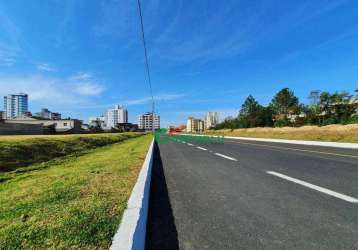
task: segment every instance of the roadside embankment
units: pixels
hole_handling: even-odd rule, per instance
[[[325,141],[338,142],[349,142],[358,143],[358,124],[352,124],[348,125],[331,125],[319,127],[319,126],[288,127],[278,128],[258,128],[236,129],[232,130],[230,129],[214,130],[210,130],[206,131],[206,134],[211,135],[234,136],[240,137],[263,138],[298,140]]]
[[[75,135],[59,135],[37,136],[4,136],[0,137],[0,172],[6,172],[15,170],[19,168],[25,167],[31,164],[44,162],[68,155],[80,155],[85,151],[91,149],[123,141],[127,139],[137,137],[143,135],[143,133],[119,133],[117,134],[97,134]]]
[[[102,147],[93,149],[80,156],[73,155],[64,157],[57,163],[46,162],[42,165],[49,165],[34,171],[1,173],[5,175],[9,175],[7,180],[0,183],[0,249],[108,249],[111,243],[126,208],[129,197],[135,184],[152,140],[152,135],[146,135]],[[38,166],[42,164],[33,164]]]

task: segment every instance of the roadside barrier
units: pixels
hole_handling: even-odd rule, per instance
[[[147,220],[149,204],[150,186],[153,161],[154,139],[153,140],[147,154],[141,170],[128,202],[126,210],[125,210],[118,230],[113,238],[112,244],[110,250],[145,250],[146,230]]]

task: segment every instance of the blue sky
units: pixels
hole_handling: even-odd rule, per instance
[[[354,91],[358,86],[358,2],[354,0],[318,1],[268,0],[264,1],[216,0],[165,0],[144,0],[142,4],[156,106],[162,120],[162,125],[184,123],[188,115],[201,116],[208,111],[218,111],[221,118],[230,115],[236,115],[246,96],[252,94],[261,104],[267,104],[280,88],[288,87],[293,89],[302,102],[306,102],[310,89]],[[25,92],[30,95],[30,110],[35,113],[43,106],[70,116],[86,120],[90,116],[100,115],[108,108],[117,103],[127,105],[130,121],[135,122],[137,115],[150,110],[149,88],[146,82],[143,53],[136,0],[48,0],[28,1],[13,0],[0,2],[0,96],[10,93]]]

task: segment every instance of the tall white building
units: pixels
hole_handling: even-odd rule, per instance
[[[160,127],[160,116],[154,113],[154,119],[152,118],[152,114],[151,112],[147,112],[147,113],[138,116],[138,125],[139,129],[143,129],[149,131],[154,127],[154,129],[159,129]]]
[[[128,123],[128,113],[127,109],[123,106],[118,105],[114,105],[116,106],[112,109],[108,109],[106,113],[105,119],[106,121],[106,126],[109,128],[113,128],[115,127],[117,123]]]
[[[205,117],[204,120],[205,125],[205,129],[209,129],[214,127],[219,123],[219,119],[218,114],[217,112],[208,112]]]
[[[6,119],[11,119],[25,115],[28,111],[28,95],[23,93],[19,93],[21,94],[12,94],[5,96],[4,97],[4,107],[5,115]]]

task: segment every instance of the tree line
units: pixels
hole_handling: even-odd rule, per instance
[[[258,103],[252,95],[249,95],[244,102],[237,117],[228,117],[222,122],[217,125],[214,129],[222,129],[227,128],[232,129],[241,128],[264,127],[277,127],[290,126],[317,125],[322,126],[332,124],[343,124],[358,123],[358,90],[355,90],[355,95],[345,91],[331,93],[327,91],[314,90],[310,92],[309,97],[310,103],[306,104],[300,103],[298,98],[290,88],[283,88],[273,97],[269,105],[265,106]]]

